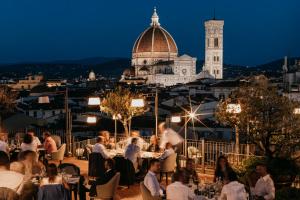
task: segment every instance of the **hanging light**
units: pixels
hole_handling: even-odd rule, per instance
[[[145,106],[144,99],[132,99],[131,102],[131,107],[137,108],[141,108]]]
[[[38,99],[38,103],[41,104],[45,104],[50,103],[49,96],[40,96]]]
[[[89,97],[88,101],[88,105],[91,106],[99,106],[100,104],[100,98],[98,97]]]
[[[241,108],[240,104],[228,104],[226,110],[227,114],[228,113],[236,114],[241,113]]]
[[[295,108],[293,112],[293,113],[297,115],[300,114],[300,108]]]
[[[98,121],[97,120],[96,116],[88,116],[87,119],[86,123],[87,122],[89,124],[94,124]]]
[[[171,122],[174,123],[180,123],[181,121],[181,117],[179,116],[172,116],[171,118]]]

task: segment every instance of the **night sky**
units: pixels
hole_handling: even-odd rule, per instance
[[[174,0],[58,0],[0,0],[0,63],[34,61],[44,61],[78,59],[90,57],[130,57],[133,44],[140,33],[149,26],[154,5],[156,6],[161,25],[173,36],[179,49],[180,54],[186,53],[199,59],[204,59],[204,21],[213,17],[213,10],[216,9],[216,17],[225,20],[224,33],[224,58],[226,63],[248,65],[256,65],[280,58],[285,55],[294,56],[300,56],[300,0],[294,0],[188,0],[182,1]]]

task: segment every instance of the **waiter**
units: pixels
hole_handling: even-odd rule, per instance
[[[158,127],[161,138],[160,139],[160,148],[163,149],[165,148],[166,143],[168,143],[172,144],[174,150],[177,155],[176,161],[177,165],[177,168],[179,168],[179,157],[178,155],[182,153],[183,141],[184,141],[182,137],[176,132],[172,129],[167,127],[165,122],[161,122],[163,123],[160,123],[159,127]]]

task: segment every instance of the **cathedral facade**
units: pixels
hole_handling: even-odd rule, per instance
[[[201,75],[196,73],[196,58],[185,54],[178,56],[178,49],[175,41],[171,35],[160,24],[156,9],[154,9],[150,26],[140,34],[135,42],[132,50],[131,69],[124,71],[121,81],[131,83],[140,82],[148,84],[153,84],[163,86],[170,86],[178,84],[183,84],[194,81],[201,77]],[[212,77],[211,70],[208,70],[208,62],[203,68],[205,73],[209,73],[210,77]],[[206,49],[206,54],[207,52],[209,49]],[[222,60],[222,57],[218,58]]]

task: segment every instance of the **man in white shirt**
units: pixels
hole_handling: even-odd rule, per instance
[[[24,175],[21,174],[17,172],[11,171],[9,170],[10,164],[9,158],[7,154],[5,152],[1,151],[0,152],[0,187],[3,187],[8,188],[13,190],[19,194],[21,193],[24,181]]]
[[[238,180],[236,173],[234,171],[230,170],[228,173],[228,180],[224,180],[228,182],[228,183],[223,186],[219,200],[247,200],[247,196],[246,191],[244,185],[240,183],[236,180]]]
[[[183,142],[183,138],[176,132],[170,128],[167,128],[166,124],[167,123],[163,122],[159,125],[159,131],[161,135],[160,144],[160,148],[164,149],[167,142],[171,143],[174,148],[176,146],[178,149],[180,144],[181,146]]]
[[[195,199],[195,195],[191,189],[188,186],[184,185],[184,182],[186,182],[186,178],[187,179],[185,171],[181,170],[178,170],[174,175],[174,182],[171,184],[167,186],[166,195],[167,193],[167,199],[170,200],[191,200]]]
[[[110,157],[107,151],[105,146],[104,145],[104,139],[105,141],[104,137],[100,136],[97,137],[97,142],[93,147],[92,152],[96,153],[100,153],[104,159],[106,159],[110,158]]]
[[[6,133],[0,133],[0,151],[2,151],[8,153],[9,151],[9,147],[6,141],[7,135]]]
[[[131,161],[132,162],[136,172],[138,171],[138,158],[142,157],[140,155],[140,151],[141,151],[139,146],[137,146],[137,138],[132,138],[131,144],[126,147],[125,152],[125,158]]]
[[[153,197],[161,197],[165,194],[163,194],[163,189],[160,185],[157,179],[157,178],[156,174],[160,172],[160,163],[158,159],[151,159],[150,164],[149,163],[150,167],[149,170],[144,179],[144,185],[150,192]]]
[[[274,200],[275,198],[275,190],[274,183],[267,171],[267,168],[265,164],[258,164],[256,167],[256,171],[260,177],[260,178],[256,183],[254,190],[254,195],[255,199],[264,198],[262,199],[269,200]]]
[[[35,146],[36,145],[38,147],[42,146],[42,145],[38,137],[36,137],[34,132],[33,131],[29,131],[28,134],[32,136],[33,138],[32,144],[33,142]]]
[[[165,149],[163,153],[159,158],[160,160],[164,160],[170,156],[171,155],[175,153],[174,149],[172,148],[172,144],[170,143],[166,143]]]

